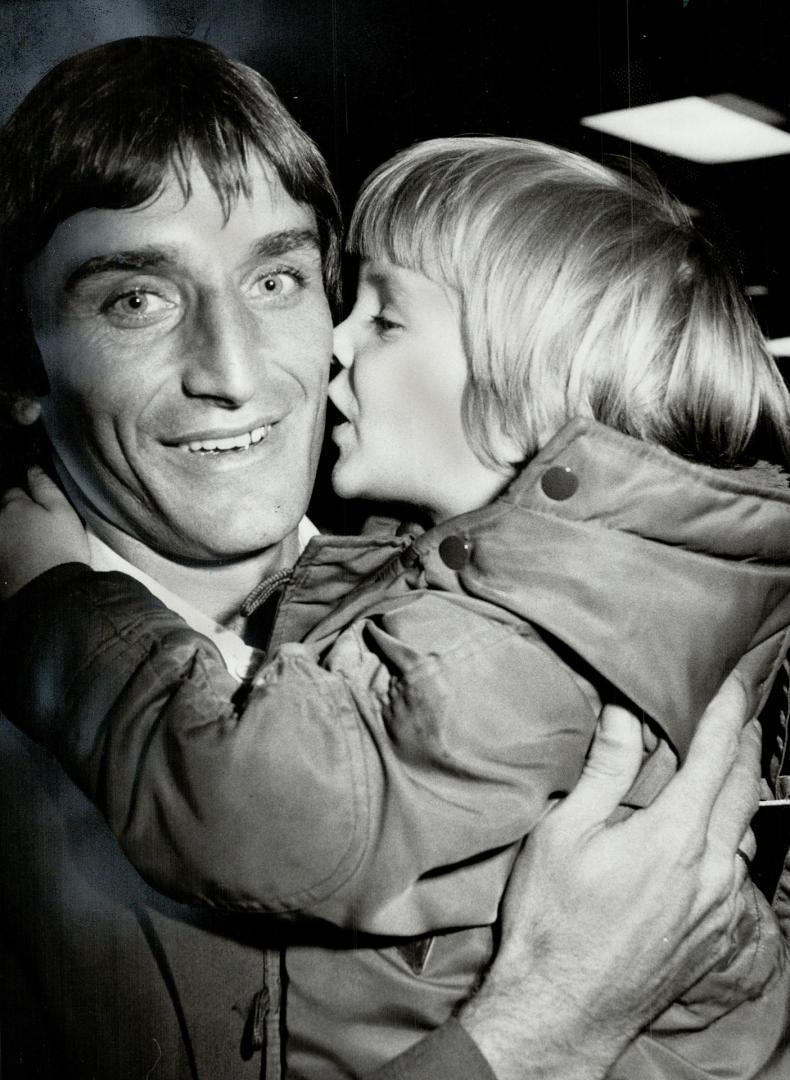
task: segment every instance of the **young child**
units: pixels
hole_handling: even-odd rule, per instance
[[[50,748],[103,812],[133,863],[157,887],[190,901],[352,927],[366,947],[347,952],[347,978],[325,988],[312,1047],[288,1047],[293,1076],[358,1076],[400,1052],[468,995],[490,956],[499,899],[519,843],[552,801],[577,780],[602,702],[622,698],[645,715],[645,761],[627,805],[649,803],[677,768],[706,702],[735,667],[757,709],[788,646],[790,615],[790,494],[783,471],[790,457],[790,400],[743,299],[678,206],[663,193],[565,151],[517,139],[457,138],[419,144],[381,167],[364,188],[350,228],[350,248],[362,259],[356,305],[335,333],[339,372],[329,394],[345,419],[333,431],[340,455],[332,477],[339,495],[411,502],[431,527],[311,540],[288,580],[265,581],[244,607],[246,616],[282,587],[265,662],[245,687],[229,674],[217,649],[129,577],[89,571],[86,540],[74,517],[72,564],[50,570],[20,593],[6,611],[4,706],[13,720]],[[785,1076],[790,1062],[783,1038],[790,1011],[784,947],[769,908],[749,884],[730,966],[703,979],[634,1043],[610,1077]],[[29,507],[37,536],[30,575],[64,560],[64,529],[49,554],[38,505]],[[289,962],[289,1009],[303,1009],[297,958]],[[46,496],[62,523],[66,510],[54,492]],[[67,642],[51,628],[74,625]]]

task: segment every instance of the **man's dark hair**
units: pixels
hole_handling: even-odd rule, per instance
[[[291,199],[314,210],[321,240],[325,286],[331,302],[339,301],[339,209],[325,163],[317,148],[284,108],[267,80],[250,68],[228,58],[207,43],[181,38],[138,37],[112,42],[67,59],[53,69],[27,96],[0,134],[0,329],[4,350],[0,366],[0,403],[7,418],[9,406],[20,396],[44,392],[43,374],[29,325],[22,280],[25,265],[45,246],[58,224],[86,208],[121,209],[138,206],[158,193],[169,170],[173,169],[187,199],[190,195],[188,172],[193,159],[201,164],[227,216],[240,194],[249,194],[248,167],[251,158],[259,157],[273,170]]]

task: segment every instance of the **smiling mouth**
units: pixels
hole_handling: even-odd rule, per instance
[[[236,453],[243,452],[260,443],[267,437],[274,425],[268,424],[238,435],[224,438],[199,440],[178,444],[178,448],[186,453],[217,454],[231,452]]]

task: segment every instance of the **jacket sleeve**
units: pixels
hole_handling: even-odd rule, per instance
[[[71,564],[37,578],[7,606],[2,625],[2,705],[16,725],[49,748],[105,816],[130,860],[151,884],[173,896],[223,907],[320,918],[372,933],[409,934],[492,922],[518,843],[544,810],[550,795],[569,790],[579,775],[597,712],[568,669],[525,627],[504,624],[429,591],[385,614],[355,622],[320,659],[305,645],[284,646],[247,692],[227,672],[216,649],[132,579]]]
[[[782,926],[757,888],[748,880],[743,884],[747,905],[733,943],[733,952],[729,964],[706,975],[681,998],[671,1004],[629,1047],[607,1074],[607,1080],[742,1080],[782,1080],[790,1075],[790,958]]]

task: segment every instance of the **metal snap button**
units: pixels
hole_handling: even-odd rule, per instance
[[[555,466],[547,470],[541,478],[541,486],[544,493],[547,497],[555,501],[563,501],[574,495],[578,488],[579,483],[578,478],[570,467]]]
[[[470,560],[473,546],[469,540],[457,535],[451,535],[442,540],[438,549],[440,558],[447,567],[453,570],[459,570],[466,566]]]

